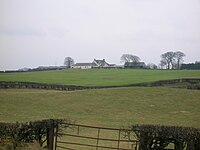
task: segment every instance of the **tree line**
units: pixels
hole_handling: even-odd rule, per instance
[[[165,53],[164,53],[159,57],[161,57],[160,64],[159,64],[162,70],[163,69],[179,69],[181,68],[181,64],[182,64],[184,60],[183,57],[187,56],[182,52],[180,51],[172,52],[174,51],[170,51]],[[139,63],[141,59],[138,56],[130,54],[123,54],[120,59],[121,59],[121,62],[128,63],[135,63],[135,64]],[[66,57],[64,60],[64,64],[66,67],[67,68],[71,68],[72,65],[74,65],[74,59],[70,57]],[[155,64],[151,63],[149,63],[148,66],[153,66],[153,68],[157,68],[157,66]]]
[[[183,57],[187,56],[182,52],[180,51],[172,52],[174,51],[171,51],[167,52],[161,55],[160,65],[162,70],[165,66],[166,69],[180,69],[181,65],[183,62],[183,60],[184,62]],[[131,63],[136,63],[140,62],[140,58],[137,56],[130,54],[123,54],[121,57],[121,61],[126,63],[133,62]],[[155,64],[151,63],[149,64],[147,64],[152,66],[155,67]]]

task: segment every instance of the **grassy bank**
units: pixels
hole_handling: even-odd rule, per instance
[[[191,90],[167,88],[136,88],[121,88],[111,89],[89,90],[66,92],[49,90],[11,89],[8,90],[0,89],[0,121],[10,122],[36,120],[48,118],[70,118],[73,120],[77,120],[77,123],[105,126],[116,127],[126,126],[129,124],[158,124],[200,127],[200,103],[199,99],[200,95],[200,91],[195,90]]]
[[[144,70],[124,69],[92,69],[88,70],[72,70],[50,71],[31,72],[17,73],[0,73],[0,81],[21,81],[28,82],[47,83],[73,85],[105,86],[112,85],[123,85],[136,83],[149,82],[161,80],[175,79],[182,78],[200,78],[200,71],[198,70]]]

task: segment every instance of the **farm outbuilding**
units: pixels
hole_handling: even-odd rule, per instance
[[[127,62],[124,64],[124,68],[128,68],[137,69],[145,69],[146,67],[145,63],[143,62]]]

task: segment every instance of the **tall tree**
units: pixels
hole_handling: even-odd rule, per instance
[[[121,61],[126,63],[127,62],[132,62],[136,63],[140,61],[140,58],[137,56],[129,54],[123,54],[121,57]]]
[[[71,68],[74,63],[74,60],[70,57],[66,57],[64,60],[64,64],[67,68]]]
[[[166,62],[166,61],[161,60],[159,66],[160,64],[161,69],[163,69],[163,67],[167,65]]]
[[[178,51],[176,52],[175,53],[175,60],[176,58],[177,69],[180,69],[181,65],[181,64],[183,61],[183,57],[187,56],[183,53],[184,52]]]
[[[164,64],[165,62],[167,66],[167,69],[173,68],[173,66],[175,59],[175,53],[171,51],[169,52],[167,52],[161,55],[161,60]]]

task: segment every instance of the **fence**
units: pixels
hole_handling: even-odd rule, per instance
[[[22,88],[41,89],[47,89],[58,90],[71,91],[75,90],[92,89],[96,89],[109,88],[128,87],[147,87],[160,86],[171,85],[181,83],[189,83],[185,85],[184,84],[184,88],[191,89],[200,89],[200,84],[199,86],[200,81],[200,78],[196,78],[192,79],[181,79],[165,80],[153,82],[141,83],[131,84],[125,85],[107,86],[84,86],[70,85],[66,85],[48,84],[42,83],[24,82],[14,82],[0,81],[0,89],[13,88]]]
[[[113,128],[90,126],[85,125],[71,124],[69,120],[57,119],[50,119],[46,120],[32,122],[20,123],[0,123],[0,145],[2,141],[12,142],[9,144],[13,144],[13,148],[15,148],[19,145],[23,143],[29,143],[34,141],[38,141],[41,146],[45,146],[49,150],[61,150],[65,149],[70,150],[107,150],[153,150],[151,149],[158,150],[199,150],[200,146],[200,129],[198,128],[185,127],[171,126],[149,125],[131,125],[128,129],[120,128],[122,129]]]
[[[86,88],[86,87],[71,85],[65,85],[49,84],[41,83],[25,82],[12,82],[0,81],[0,89],[3,88],[1,89],[14,88],[22,88],[37,89],[44,89],[49,90],[47,89],[58,90],[63,90],[67,91],[80,90],[84,88],[85,90]]]
[[[128,132],[127,133],[128,129],[107,128],[92,126],[80,125],[76,124],[71,124],[64,132],[64,129],[61,133],[60,130],[57,126],[55,136],[56,136],[55,141],[55,150],[61,149],[76,150],[84,149],[91,150],[95,149],[96,150],[104,149],[123,150],[137,150],[138,148],[138,141],[134,139],[130,139],[135,137],[130,134],[126,134],[128,133],[132,133],[133,132]],[[65,125],[64,123],[61,125]]]

